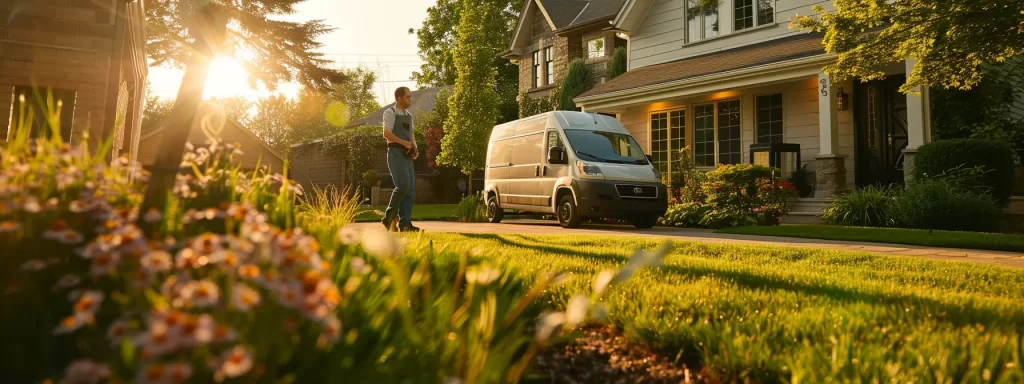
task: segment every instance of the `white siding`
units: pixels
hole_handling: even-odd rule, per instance
[[[749,163],[749,146],[754,142],[755,116],[755,96],[782,93],[783,103],[783,142],[799,144],[801,148],[801,160],[812,174],[816,168],[815,159],[820,150],[816,77],[804,80],[726,92],[720,92],[698,97],[672,100],[628,108],[620,115],[620,121],[637,140],[646,153],[650,153],[650,113],[655,112],[683,108],[687,109],[686,132],[687,145],[692,145],[693,134],[692,130],[693,118],[691,112],[695,104],[725,100],[740,99],[741,111],[742,162]],[[838,112],[839,126],[839,154],[847,156],[846,164],[848,188],[853,189],[855,180],[854,159],[854,140],[851,110]],[[850,95],[851,101],[853,87],[850,81],[837,85]]]
[[[789,19],[795,15],[811,15],[813,5],[821,5],[827,9],[833,8],[830,0],[777,0],[775,10],[775,24],[764,27],[757,27],[733,33],[732,0],[721,0],[719,37],[687,44],[685,39],[686,21],[684,17],[685,7],[685,0],[658,0],[652,7],[640,26],[631,36],[630,49],[630,69],[678,60],[686,57],[713,52],[804,32],[788,29]]]

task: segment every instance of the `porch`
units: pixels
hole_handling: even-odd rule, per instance
[[[803,37],[768,45],[747,47],[682,61],[635,69],[575,99],[585,111],[614,114],[652,157],[657,168],[672,182],[678,167],[679,149],[691,147],[693,165],[703,169],[712,169],[719,164],[751,163],[750,146],[756,143],[787,143],[799,145],[800,164],[808,173],[813,192],[796,205],[807,209],[793,211],[808,216],[824,207],[831,196],[858,186],[900,184],[912,177],[915,149],[931,140],[927,89],[904,95],[897,90],[905,82],[905,75],[913,66],[913,61],[897,63],[886,69],[887,78],[870,82],[848,81],[834,83],[820,69],[833,59],[819,51],[820,39]],[[701,68],[718,63],[742,63],[753,59],[746,65],[714,71]],[[788,179],[797,166],[783,166],[784,176]],[[804,52],[805,57],[793,58],[795,50]],[[777,60],[766,56],[778,54]]]

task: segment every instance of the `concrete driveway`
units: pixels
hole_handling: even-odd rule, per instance
[[[866,252],[897,256],[908,256],[942,260],[970,261],[998,265],[1015,268],[1024,268],[1024,255],[1018,253],[944,248],[937,248],[917,246],[777,237],[725,234],[715,233],[710,230],[657,227],[649,229],[637,229],[631,226],[598,224],[586,224],[576,229],[563,229],[555,221],[533,220],[506,220],[499,224],[482,223],[434,222],[414,222],[417,226],[427,232],[470,233],[540,235],[563,235],[572,234],[598,236],[637,236],[712,243],[762,245],[831,249],[849,251]],[[385,231],[384,227],[378,222],[352,224],[353,228],[363,231]]]

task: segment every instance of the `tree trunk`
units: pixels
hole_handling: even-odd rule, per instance
[[[228,16],[215,4],[207,4],[196,16],[191,34],[196,38],[191,59],[186,66],[185,73],[170,116],[163,122],[166,127],[152,168],[138,219],[140,226],[149,208],[154,208],[162,212],[165,207],[168,195],[172,192],[183,155],[184,149],[195,120],[195,116],[201,102],[211,60],[222,50],[225,39]]]

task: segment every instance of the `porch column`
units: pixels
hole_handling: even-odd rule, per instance
[[[911,92],[906,95],[907,101],[907,125],[908,143],[907,148],[903,150],[904,160],[904,181],[908,183],[914,180],[914,161],[918,147],[931,141],[930,103],[929,88],[918,86],[913,88]],[[909,78],[916,63],[916,59],[908,59],[905,64],[906,73]]]
[[[818,96],[819,130],[820,149],[816,159],[816,181],[815,198],[826,198],[831,197],[845,190],[846,182],[846,171],[845,167],[846,157],[838,154],[839,143],[838,114],[835,91],[829,76],[824,73],[819,73],[817,91]]]

